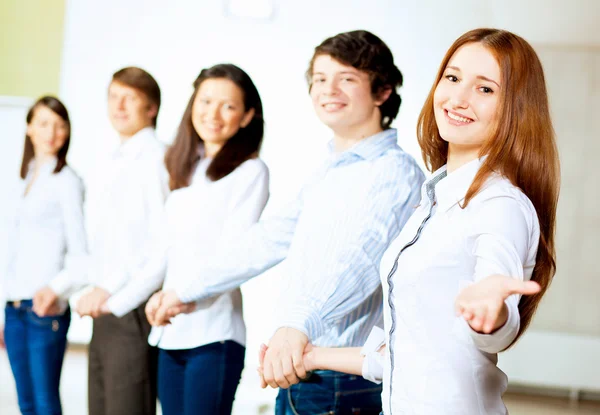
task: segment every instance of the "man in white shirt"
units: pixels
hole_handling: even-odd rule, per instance
[[[112,315],[101,315],[100,308],[109,296],[118,292],[147,261],[147,245],[159,227],[168,190],[168,182],[164,162],[164,147],[155,137],[156,120],[160,105],[160,89],[154,78],[141,68],[130,67],[119,70],[114,74],[108,90],[108,110],[110,121],[120,138],[120,145],[91,178],[86,203],[86,217],[90,255],[90,279],[93,289],[81,298],[77,305],[78,314],[94,316],[93,334],[89,349],[88,402],[90,415],[139,414],[156,414],[156,352],[147,342],[150,327],[144,315],[143,306],[119,318]]]

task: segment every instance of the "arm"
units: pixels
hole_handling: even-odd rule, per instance
[[[335,235],[340,240],[331,241],[326,252],[311,252],[301,257],[290,258],[289,270],[293,270],[291,296],[288,307],[282,309],[278,326],[294,328],[306,334],[310,340],[314,340],[324,334],[327,329],[346,316],[367,299],[380,287],[379,266],[382,255],[389,244],[397,235],[414,210],[419,201],[421,185],[424,179],[422,172],[417,167],[386,163],[380,165],[362,205],[345,213],[349,216],[340,219],[340,227],[348,229],[342,237]],[[318,282],[307,282],[303,275],[320,275]]]
[[[147,222],[147,226],[148,232],[145,239],[145,243],[136,250],[133,258],[129,258],[127,263],[116,264],[116,265],[109,275],[105,275],[98,281],[98,287],[108,295],[114,294],[126,284],[132,276],[141,274],[146,264],[150,259],[150,255],[156,251],[154,244],[162,231],[164,215],[164,207],[165,201],[168,195],[168,176],[166,172],[162,158],[157,156],[156,159],[148,160],[148,165],[144,165],[147,172],[143,180],[140,184],[143,188],[144,205],[145,211],[139,213],[145,215]]]
[[[252,194],[246,203],[242,197],[232,204],[245,211],[244,215],[251,214],[244,219],[235,219],[227,226],[229,234],[237,233],[236,238],[229,238],[229,245],[225,248],[222,242],[222,252],[202,264],[195,270],[189,270],[196,275],[193,283],[175,289],[175,296],[183,303],[200,301],[212,296],[221,294],[236,288],[246,281],[256,276],[279,263],[286,257],[302,207],[302,201],[301,197],[289,204],[277,215],[268,219],[263,219],[238,235],[240,227],[245,229],[252,215],[258,213],[257,207],[265,203],[265,177],[256,176],[258,181],[246,190]]]
[[[530,277],[539,237],[536,214],[514,198],[498,197],[483,202],[471,227],[471,236],[473,243],[472,253],[476,260],[474,282],[459,293],[456,303],[458,313],[464,317],[468,325],[464,328],[468,330],[475,344],[483,351],[490,353],[498,353],[510,345],[519,331],[520,321],[518,306],[521,294],[529,295],[537,293],[540,287],[535,283],[527,281]],[[526,267],[530,272],[525,272]]]

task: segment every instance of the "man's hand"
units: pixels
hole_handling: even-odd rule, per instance
[[[102,307],[105,302],[110,296],[109,292],[99,287],[94,287],[94,289],[80,298],[77,304],[77,313],[83,316],[89,315],[94,318],[100,317],[101,315],[106,314],[102,309]]]
[[[283,327],[277,330],[277,331],[270,341],[264,357],[263,373],[261,381],[261,385],[268,385],[274,388],[280,387],[285,388],[298,383],[306,377],[306,371],[303,360],[304,352],[308,344],[308,337],[300,331],[292,328]]]
[[[521,281],[513,278],[500,275],[492,275],[481,280],[467,287],[460,292],[455,301],[455,310],[457,315],[461,316],[468,322],[472,329],[478,332],[488,334],[501,327],[506,323],[508,316],[508,312],[505,301],[511,294],[532,295],[540,291],[540,285],[533,281]]]
[[[182,313],[190,313],[196,310],[196,303],[182,303],[176,294],[172,289],[168,291],[162,291],[160,301],[160,305],[154,310],[150,310],[147,306],[146,311],[149,320],[153,326],[162,326],[170,323],[172,318]]]
[[[148,322],[153,326],[157,326],[155,318],[155,315],[159,308],[160,307],[163,294],[163,291],[158,291],[150,297],[146,304],[145,308],[145,312]]]
[[[60,308],[58,302],[59,299],[56,293],[49,287],[45,286],[37,291],[34,295],[33,300],[33,309],[34,313],[41,317],[59,314]]]

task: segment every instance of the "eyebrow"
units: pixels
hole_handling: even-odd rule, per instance
[[[501,88],[500,87],[499,83],[491,79],[481,75],[479,75],[475,78],[479,79],[496,84],[499,88]],[[461,72],[460,68],[453,66],[447,66],[446,69],[451,69]]]
[[[347,75],[351,75],[358,76],[359,72],[357,71],[351,71],[347,70],[349,71],[344,71],[336,72],[335,74]],[[325,75],[325,73],[324,72],[316,71],[317,72],[313,72],[313,76],[316,75]]]

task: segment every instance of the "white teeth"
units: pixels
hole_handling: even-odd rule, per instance
[[[469,123],[473,121],[471,120],[454,114],[448,111],[447,112],[447,113],[449,117],[450,118],[457,121],[465,123]]]
[[[324,104],[325,109],[338,109],[342,108],[343,104],[335,103]]]

